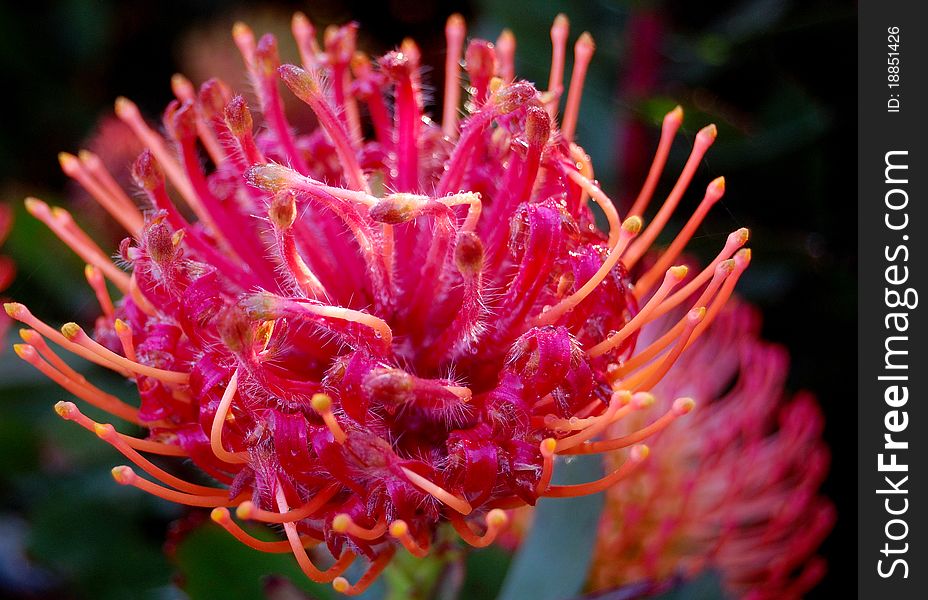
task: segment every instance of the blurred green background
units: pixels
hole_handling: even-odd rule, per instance
[[[470,35],[495,40],[504,25],[518,36],[517,73],[528,80],[546,81],[550,47],[548,32],[553,15],[564,11],[572,20],[572,36],[589,29],[598,43],[583,102],[577,140],[588,150],[603,186],[622,204],[633,198],[651,159],[661,116],[678,102],[687,110],[683,136],[690,140],[702,125],[714,121],[721,132],[694,186],[724,173],[728,190],[691,247],[709,257],[731,229],[751,227],[754,260],[739,289],[743,295],[765,310],[765,337],[789,346],[793,359],[790,387],[815,391],[827,414],[826,438],[833,450],[832,472],[824,491],[838,504],[839,525],[822,549],[833,569],[813,597],[832,598],[845,589],[836,565],[851,559],[854,463],[845,459],[841,447],[855,443],[846,405],[854,396],[850,377],[856,304],[856,213],[852,207],[856,101],[856,14],[853,2],[745,0],[714,3],[678,1],[626,2],[454,2],[386,0],[375,5],[359,2],[123,2],[100,0],[64,0],[50,3],[3,3],[0,7],[0,66],[7,95],[0,138],[0,200],[16,205],[17,227],[1,251],[18,261],[19,277],[3,295],[24,302],[52,322],[92,322],[96,305],[82,277],[82,264],[21,209],[21,198],[31,194],[56,204],[71,204],[78,195],[57,168],[56,152],[77,150],[119,94],[132,98],[152,117],[172,98],[168,79],[180,70],[200,82],[205,63],[236,70],[239,63],[227,35],[233,21],[243,17],[258,30],[285,28],[292,10],[304,10],[319,26],[356,19],[362,26],[361,46],[372,54],[388,50],[409,35],[422,45],[425,63],[441,76],[444,20],[453,11],[467,17]],[[235,543],[198,511],[186,511],[113,484],[108,468],[123,461],[88,432],[57,419],[51,406],[67,394],[47,382],[11,352],[15,327],[0,356],[0,598],[211,598],[298,597],[285,579],[263,577],[275,573],[303,582],[291,559],[255,553]],[[509,557],[493,548],[471,556],[464,598],[492,598],[500,587]],[[115,242],[112,225],[78,201],[79,221],[98,238]],[[130,397],[133,392],[123,381],[110,381],[108,390]],[[681,165],[689,148],[676,144],[670,168]],[[698,194],[688,194],[680,215],[699,202]],[[240,86],[243,78],[231,69],[230,83]]]

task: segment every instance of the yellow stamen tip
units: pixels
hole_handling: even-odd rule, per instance
[[[76,408],[74,404],[70,402],[60,401],[55,404],[54,409],[57,414],[61,417],[65,419],[70,419],[72,415],[74,409]]]
[[[320,393],[315,393],[311,399],[311,405],[314,410],[319,413],[324,413],[331,410],[332,400],[328,394]]]
[[[400,538],[404,536],[408,533],[408,526],[406,522],[402,520],[397,520],[390,524],[389,531],[390,535],[395,538]]]
[[[709,186],[715,193],[722,194],[725,190],[726,182],[724,176],[720,176],[712,181]]]
[[[688,272],[688,267],[684,265],[678,265],[668,269],[668,273],[674,278],[678,280],[682,280]]]
[[[18,313],[19,315],[25,307],[19,303],[4,303],[4,309],[7,314],[12,318],[16,318]]]
[[[34,354],[34,349],[31,345],[25,344],[14,344],[13,347],[14,351],[20,358],[25,359],[30,356]]]
[[[632,401],[633,397],[632,393],[628,390],[618,390],[613,393],[610,402],[618,402],[620,407],[628,404]]]
[[[346,533],[352,522],[351,517],[345,513],[340,513],[335,516],[332,521],[332,530],[338,533]]]
[[[246,520],[250,520],[254,513],[254,504],[250,501],[245,501],[237,506],[236,511],[236,515],[239,519]]]
[[[73,322],[69,322],[64,324],[61,328],[61,332],[67,339],[72,340],[79,335],[82,331],[80,326]]]
[[[78,162],[78,158],[74,155],[70,153],[66,152],[59,152],[58,155],[58,160],[60,165],[63,170],[67,173],[71,172],[76,167]]]
[[[696,323],[702,321],[706,314],[706,307],[702,306],[691,310],[688,315],[688,319]]]
[[[583,48],[583,49],[591,51],[595,50],[595,42],[593,37],[588,31],[584,31],[579,37],[576,43],[577,47]]]
[[[94,427],[94,433],[102,439],[106,437],[112,429],[112,425],[97,423],[95,423],[93,427]]]
[[[226,508],[222,507],[218,507],[211,510],[210,517],[214,522],[219,523],[227,522],[230,517],[229,512]]]
[[[133,481],[135,474],[133,470],[127,466],[123,465],[114,467],[111,471],[112,476],[116,482],[122,485],[128,485]]]
[[[31,215],[35,216],[37,212],[43,208],[47,208],[47,204],[40,200],[36,198],[32,197],[27,197],[24,201],[25,208]]]
[[[488,527],[494,527],[498,528],[503,527],[509,522],[509,516],[501,509],[497,508],[487,512],[486,520]]]
[[[632,447],[630,454],[630,459],[636,462],[644,461],[650,455],[650,449],[647,445],[641,444]]]
[[[137,107],[132,101],[125,97],[120,96],[115,99],[114,108],[117,115],[121,117],[126,116],[133,112],[137,112]]]
[[[736,253],[735,258],[736,262],[740,261],[744,263],[749,263],[751,259],[751,249],[745,248],[740,250]]]
[[[721,274],[726,274],[734,271],[735,263],[734,259],[728,259],[721,262],[717,267],[717,272]]]
[[[233,24],[232,31],[233,38],[237,38],[243,36],[253,36],[253,33],[250,27],[245,23],[241,21],[238,21]]]
[[[674,109],[669,112],[665,117],[665,122],[673,120],[678,123],[682,122],[684,115],[684,111],[681,105],[677,105]]]
[[[339,576],[332,581],[332,585],[335,591],[339,593],[345,593],[349,590],[350,586],[349,582],[343,577]]]
[[[656,399],[654,395],[648,392],[639,392],[634,395],[632,399],[635,404],[636,408],[647,408],[651,406],[655,403]]]
[[[716,138],[718,133],[717,128],[715,124],[710,124],[703,128],[697,135],[707,136],[710,140],[714,141]]]
[[[637,235],[641,231],[643,224],[643,220],[638,216],[633,216],[626,219],[622,224],[622,229],[632,235]]]
[[[448,17],[446,24],[446,28],[455,28],[453,29],[462,28],[465,26],[465,21],[462,15],[458,13],[454,13]]]
[[[556,440],[553,438],[547,438],[542,441],[540,445],[540,449],[541,453],[545,456],[552,456],[556,448]]]
[[[687,414],[692,411],[695,407],[696,403],[694,399],[686,397],[687,398],[679,398],[675,400],[673,406],[673,410],[679,415],[683,415]]]
[[[129,325],[120,319],[116,319],[114,323],[114,329],[119,333],[126,333],[132,331]]]

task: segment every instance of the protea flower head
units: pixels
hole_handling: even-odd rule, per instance
[[[221,80],[208,80],[198,90],[181,75],[171,80],[176,97],[163,116],[163,135],[147,124],[132,101],[117,99],[116,112],[145,146],[132,171],[147,200],[140,209],[93,156],[61,154],[61,165],[132,235],[119,246],[117,266],[76,224],[67,212],[31,198],[26,206],[88,263],[87,278],[103,309],[92,333],[71,322],[57,331],[19,304],[7,304],[8,314],[29,326],[17,354],[83,401],[149,430],[145,439],[123,435],[110,424],[92,421],[71,402],[58,403],[57,412],[108,441],[149,478],[124,465],[112,470],[116,481],[182,504],[213,508],[213,519],[244,543],[264,551],[292,551],[306,575],[351,595],[362,592],[400,549],[425,556],[438,526],[448,523],[471,545],[488,545],[507,522],[505,509],[534,504],[540,496],[566,497],[602,491],[637,468],[649,453],[640,443],[655,427],[634,436],[615,471],[598,481],[572,486],[551,485],[555,456],[584,449],[609,426],[653,404],[656,384],[722,309],[749,260],[746,229],[733,232],[716,258],[697,275],[674,263],[711,206],[725,191],[721,177],[709,184],[703,202],[658,261],[634,280],[628,275],[666,226],[717,133],[711,125],[700,131],[676,184],[646,229],[642,220],[684,116],[680,107],[666,115],[654,165],[633,208],[624,220],[593,178],[592,162],[574,139],[585,75],[595,47],[588,33],[576,40],[573,71],[558,124],[569,24],[561,15],[554,22],[551,75],[545,92],[513,76],[514,37],[506,31],[496,44],[472,39],[465,49],[465,22],[457,15],[448,19],[443,119],[436,123],[424,112],[419,50],[411,40],[376,60],[355,50],[356,24],[326,28],[321,48],[308,18],[298,13],[291,22],[303,66],[281,65],[273,36],[258,38],[242,23],[232,31],[257,95],[259,116]],[[127,403],[100,390],[61,360],[45,340],[137,382],[140,404]],[[180,479],[148,461],[146,453],[188,458],[217,481],[209,487]],[[682,306],[685,313],[631,370],[617,374],[620,366],[640,355],[636,338],[662,316]],[[280,83],[308,106],[318,126],[310,132],[294,132],[283,109]],[[282,525],[286,540],[264,543],[241,530],[235,517]],[[305,548],[323,542],[337,560],[325,570],[315,564]],[[352,584],[340,575],[360,555],[370,563],[367,572]],[[690,411],[692,400],[678,398],[662,423]],[[605,217],[606,231],[597,229],[590,199]],[[122,294],[111,300],[106,281]],[[461,66],[468,82],[462,102]]]
[[[765,600],[800,598],[822,578],[826,564],[814,553],[835,522],[834,506],[817,492],[828,468],[829,453],[821,438],[823,419],[816,400],[806,392],[790,397],[784,393],[788,359],[785,349],[759,340],[759,314],[747,304],[729,303],[712,327],[677,363],[653,390],[659,405],[669,406],[667,399],[683,393],[699,400],[702,409],[693,415],[685,435],[660,434],[652,438],[653,458],[628,479],[609,489],[594,556],[591,583],[597,589],[645,581],[665,581],[675,576],[690,577],[706,569],[716,569],[731,597]],[[632,419],[609,426],[609,436],[636,435]]]

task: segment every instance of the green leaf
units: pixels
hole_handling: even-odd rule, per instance
[[[567,499],[557,498],[540,500],[537,505],[532,528],[516,555],[499,596],[499,600],[561,600],[576,595],[581,589],[587,576],[603,501],[602,494]],[[577,484],[594,480],[602,476],[601,462],[595,457],[584,457],[558,462],[554,471],[557,484]]]

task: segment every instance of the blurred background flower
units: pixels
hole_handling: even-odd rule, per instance
[[[54,153],[78,146],[77,141],[110,137],[105,119],[116,95],[131,96],[152,116],[170,100],[170,75],[182,71],[198,82],[226,61],[239,74],[238,57],[229,46],[228,32],[236,19],[247,19],[260,31],[286,28],[292,10],[304,10],[321,26],[355,19],[362,23],[360,46],[380,54],[410,35],[422,45],[423,63],[437,69],[443,64],[444,20],[453,11],[464,13],[473,35],[495,40],[505,24],[517,37],[517,72],[531,80],[545,81],[550,42],[546,33],[554,13],[568,12],[575,32],[590,30],[598,43],[576,136],[596,161],[596,174],[613,196],[627,203],[640,185],[658,134],[660,117],[677,102],[687,109],[687,124],[718,123],[720,134],[703,175],[725,173],[727,195],[694,240],[695,250],[709,258],[728,231],[741,226],[751,227],[754,261],[738,289],[765,313],[763,337],[787,346],[793,357],[787,388],[813,390],[825,410],[825,441],[834,449],[851,443],[850,428],[837,426],[853,389],[845,376],[856,300],[853,212],[842,204],[855,185],[845,175],[854,138],[854,11],[853,2],[740,0],[710,5],[680,1],[571,3],[541,1],[527,10],[523,3],[390,1],[371,5],[358,2],[266,2],[132,3],[65,0],[49,4],[7,3],[0,7],[0,61],[12,95],[0,141],[1,200],[12,205],[17,223],[3,252],[17,262],[19,276],[7,292],[55,322],[92,320],[96,303],[81,277],[82,263],[62,252],[42,225],[22,213],[20,198],[34,193],[58,204],[81,201],[58,170]],[[96,439],[60,421],[49,408],[63,395],[7,352],[0,354],[0,450],[5,458],[0,476],[0,596],[61,598],[182,597],[178,585],[192,598],[251,598],[262,594],[261,575],[275,573],[300,579],[293,563],[240,548],[216,527],[199,527],[201,517],[113,486],[107,473],[117,454],[100,450]],[[835,461],[823,492],[836,500],[839,525],[821,550],[833,564],[848,559],[852,529],[840,526],[853,515],[853,462]],[[493,598],[501,588],[509,557],[497,547],[470,555],[462,598]],[[571,544],[588,545],[575,508],[573,531],[564,526],[556,539],[558,563],[572,552]],[[110,222],[92,213],[78,219],[96,237],[106,235]],[[841,577],[827,577],[810,597],[833,597],[841,591]],[[131,163],[106,143],[95,150],[116,170]],[[689,145],[680,143],[671,155],[671,168],[681,166]],[[290,588],[266,579],[269,594],[283,594]],[[111,380],[108,392],[131,394],[123,382]],[[166,556],[161,547],[168,524],[174,532]],[[295,49],[282,47],[284,59],[295,57]]]

